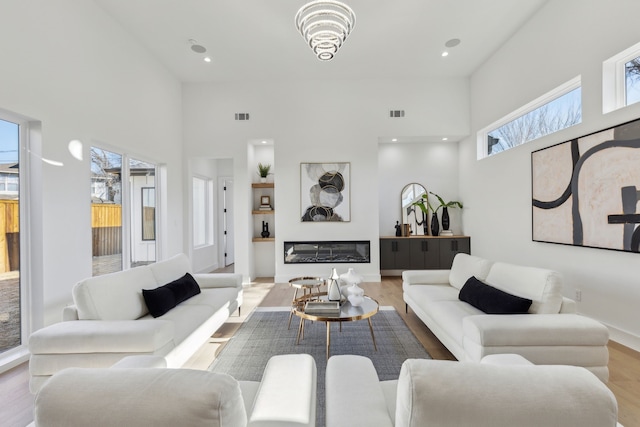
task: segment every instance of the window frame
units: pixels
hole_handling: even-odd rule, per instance
[[[477,132],[477,160],[488,158],[499,153],[488,155],[488,137],[489,133],[527,114],[536,110],[577,89],[582,87],[581,74],[575,77],[551,90],[539,97],[506,115],[494,122],[483,128]],[[515,148],[527,144],[535,139],[511,148]],[[545,135],[547,136],[559,131],[559,130]],[[501,152],[509,151],[507,149]]]
[[[603,85],[602,90],[602,97],[603,101],[602,110],[604,114],[639,103],[638,101],[627,105],[626,98],[626,72],[625,67],[628,62],[636,58],[640,57],[640,42],[603,61],[602,78]]]
[[[192,246],[193,249],[198,249],[215,245],[214,234],[214,196],[215,198],[213,179],[202,175],[194,174],[191,180],[191,208],[192,228],[191,232]],[[195,186],[194,184],[196,179],[204,182],[204,194],[203,203],[205,211],[204,216],[204,243],[196,243],[196,235],[195,206]]]

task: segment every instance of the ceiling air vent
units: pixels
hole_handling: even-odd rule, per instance
[[[404,117],[405,115],[405,111],[403,110],[390,110],[389,113],[389,117],[393,118],[397,118]]]
[[[250,116],[249,113],[235,113],[235,120],[240,121],[248,121]]]

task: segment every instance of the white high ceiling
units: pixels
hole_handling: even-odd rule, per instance
[[[352,34],[332,61],[324,62],[318,61],[295,28],[293,17],[306,0],[94,0],[162,63],[183,82],[349,78],[410,78],[432,76],[468,76],[507,40],[544,4],[547,0],[344,0],[355,12],[357,21]],[[189,38],[206,47],[213,62],[205,63],[202,55],[191,52]],[[462,41],[445,59],[441,56],[446,41],[457,37]]]

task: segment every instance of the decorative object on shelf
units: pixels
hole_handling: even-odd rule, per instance
[[[270,197],[268,196],[261,196],[261,202],[259,208],[259,210],[268,211],[272,210],[272,208],[270,204]]]
[[[440,204],[434,209],[430,203],[427,194],[422,194],[422,199],[415,202],[412,204],[420,207],[422,211],[427,215],[430,210],[432,213],[431,228],[431,232],[433,236],[439,235],[439,223],[437,215],[437,211],[441,208],[443,208],[443,229],[448,231],[450,223],[449,220],[448,208],[453,207],[463,208],[463,204],[458,201],[453,201],[445,202],[440,196],[432,192],[428,192],[437,198]],[[446,229],[445,226],[445,219],[444,217],[446,211]],[[449,235],[453,233],[443,233]]]
[[[638,205],[640,191],[640,119],[632,121],[535,151],[531,153],[532,195],[532,241],[618,250],[628,252],[640,253],[640,212]]]
[[[340,278],[337,272],[336,268],[332,268],[331,276],[327,280],[327,293],[329,301],[341,301],[341,294],[339,284],[339,280]]]
[[[261,182],[265,183],[269,174],[270,174],[271,165],[270,164],[266,164],[258,163],[258,174],[261,178]]]
[[[432,215],[430,227],[431,229],[431,235],[434,236],[438,236],[439,234],[439,222],[438,217],[436,212],[434,211]]]
[[[262,221],[262,230],[261,234],[262,238],[267,238],[271,235],[270,234],[268,227],[268,223],[264,221]]]
[[[317,0],[306,4],[299,9],[295,17],[295,24],[297,29],[320,61],[327,61],[331,60],[343,44],[355,25],[355,14],[351,8],[342,2],[331,0]]]
[[[339,222],[350,222],[350,186],[349,181],[350,163],[301,163],[301,222],[318,222],[322,221]]]
[[[402,231],[401,226],[399,223],[399,221],[396,221],[395,230],[396,230],[395,234],[396,236],[400,236],[402,235]]]

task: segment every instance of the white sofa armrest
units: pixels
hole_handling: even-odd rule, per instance
[[[136,355],[134,356],[129,356],[125,357],[110,367],[110,369],[119,369],[142,368],[167,368],[167,363],[165,358],[161,356],[145,355]]]
[[[275,355],[268,361],[251,411],[248,425],[252,427],[267,427],[272,426],[289,427],[311,427],[315,426],[316,414],[317,369],[314,358],[307,354]]]
[[[402,273],[403,284],[415,285],[424,284],[449,284],[449,280],[450,270],[446,269],[447,270],[407,270]]]
[[[33,333],[29,338],[29,351],[33,354],[100,353],[107,351],[111,353],[152,353],[168,344],[173,340],[174,332],[173,322],[157,319],[151,320],[112,321],[96,320],[82,320],[57,323],[41,329]]]
[[[64,306],[62,320],[65,321],[70,321],[79,320],[78,311],[76,306],[74,305],[70,305],[65,307]]]
[[[494,354],[486,356],[481,359],[481,363],[485,364],[500,365],[532,365],[534,364],[522,356],[518,354],[510,354],[506,353],[504,354]]]
[[[389,414],[384,390],[380,382],[375,368],[370,359],[362,356],[352,355],[337,355],[332,357],[327,361],[326,376],[326,406],[325,411],[326,427],[346,426],[393,427],[392,414]]]
[[[205,288],[216,288],[225,287],[242,288],[242,275],[233,273],[201,273],[199,274],[193,274],[194,279],[195,279],[200,287]]]

